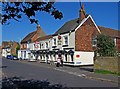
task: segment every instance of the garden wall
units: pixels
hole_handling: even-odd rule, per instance
[[[96,57],[94,60],[94,70],[105,70],[117,73],[120,73],[120,57]]]

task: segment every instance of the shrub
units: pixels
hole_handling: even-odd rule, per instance
[[[101,34],[97,36],[97,53],[101,56],[116,56],[117,53],[116,52],[115,42],[114,42],[113,38],[102,34]]]

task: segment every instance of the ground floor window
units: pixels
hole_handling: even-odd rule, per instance
[[[26,51],[24,51],[24,59],[26,59]]]

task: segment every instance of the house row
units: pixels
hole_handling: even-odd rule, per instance
[[[19,43],[14,41],[4,41],[2,42],[1,51],[2,57],[7,57],[7,55],[17,55],[17,49],[16,49],[19,45]]]
[[[49,35],[46,35],[44,31],[41,29],[40,25],[37,26],[37,30],[33,32],[28,34],[21,42],[21,50],[18,51],[18,57],[23,59],[34,60],[44,61],[45,62],[56,61],[58,57],[58,54],[62,55],[62,56],[64,63],[64,64],[75,65],[92,65],[93,63],[94,56],[94,52],[96,48],[96,44],[97,40],[95,38],[100,34],[104,34],[109,36],[112,37],[115,43],[117,51],[120,52],[120,37],[117,30],[111,29],[112,28],[107,28],[100,26],[97,25],[91,15],[85,13],[84,6],[82,6],[79,13],[79,18],[74,19],[67,22],[57,31],[53,34]]]

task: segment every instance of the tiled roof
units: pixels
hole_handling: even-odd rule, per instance
[[[20,42],[23,43],[24,43],[30,40],[31,40],[31,39],[36,33],[36,31],[30,33]]]
[[[55,35],[67,32],[75,30],[75,29],[79,24],[79,19],[77,18],[78,19],[74,19],[67,22],[56,32],[55,31]]]
[[[79,20],[79,18],[74,19],[67,22],[57,31],[56,31],[54,35],[65,33],[70,31],[74,31],[79,25],[80,24],[85,22],[83,21],[87,20],[85,19],[90,15],[88,14],[87,13],[85,17],[87,17],[83,19],[80,23]]]
[[[56,31],[54,35],[61,34],[66,32],[73,31],[78,27],[80,23],[79,22],[79,18],[75,19],[74,19],[67,22],[57,31]],[[100,26],[98,26],[98,27],[103,35],[104,34],[105,34],[109,36],[116,37],[120,37],[120,31],[113,29]],[[83,20],[87,20],[85,19],[84,18],[81,22],[81,23],[85,21]],[[98,33],[96,30],[95,34],[97,35]],[[86,19],[88,16],[90,15],[86,15]]]
[[[100,26],[98,26],[102,34],[103,34],[113,37],[120,37],[120,31],[113,29]]]
[[[21,42],[22,43],[27,43],[28,41],[32,42],[38,38],[46,35],[44,31],[41,29],[40,25],[38,25],[36,31],[34,31],[28,34]]]
[[[46,35],[48,36],[39,37],[36,41],[40,41],[52,38],[54,36],[50,35]]]

